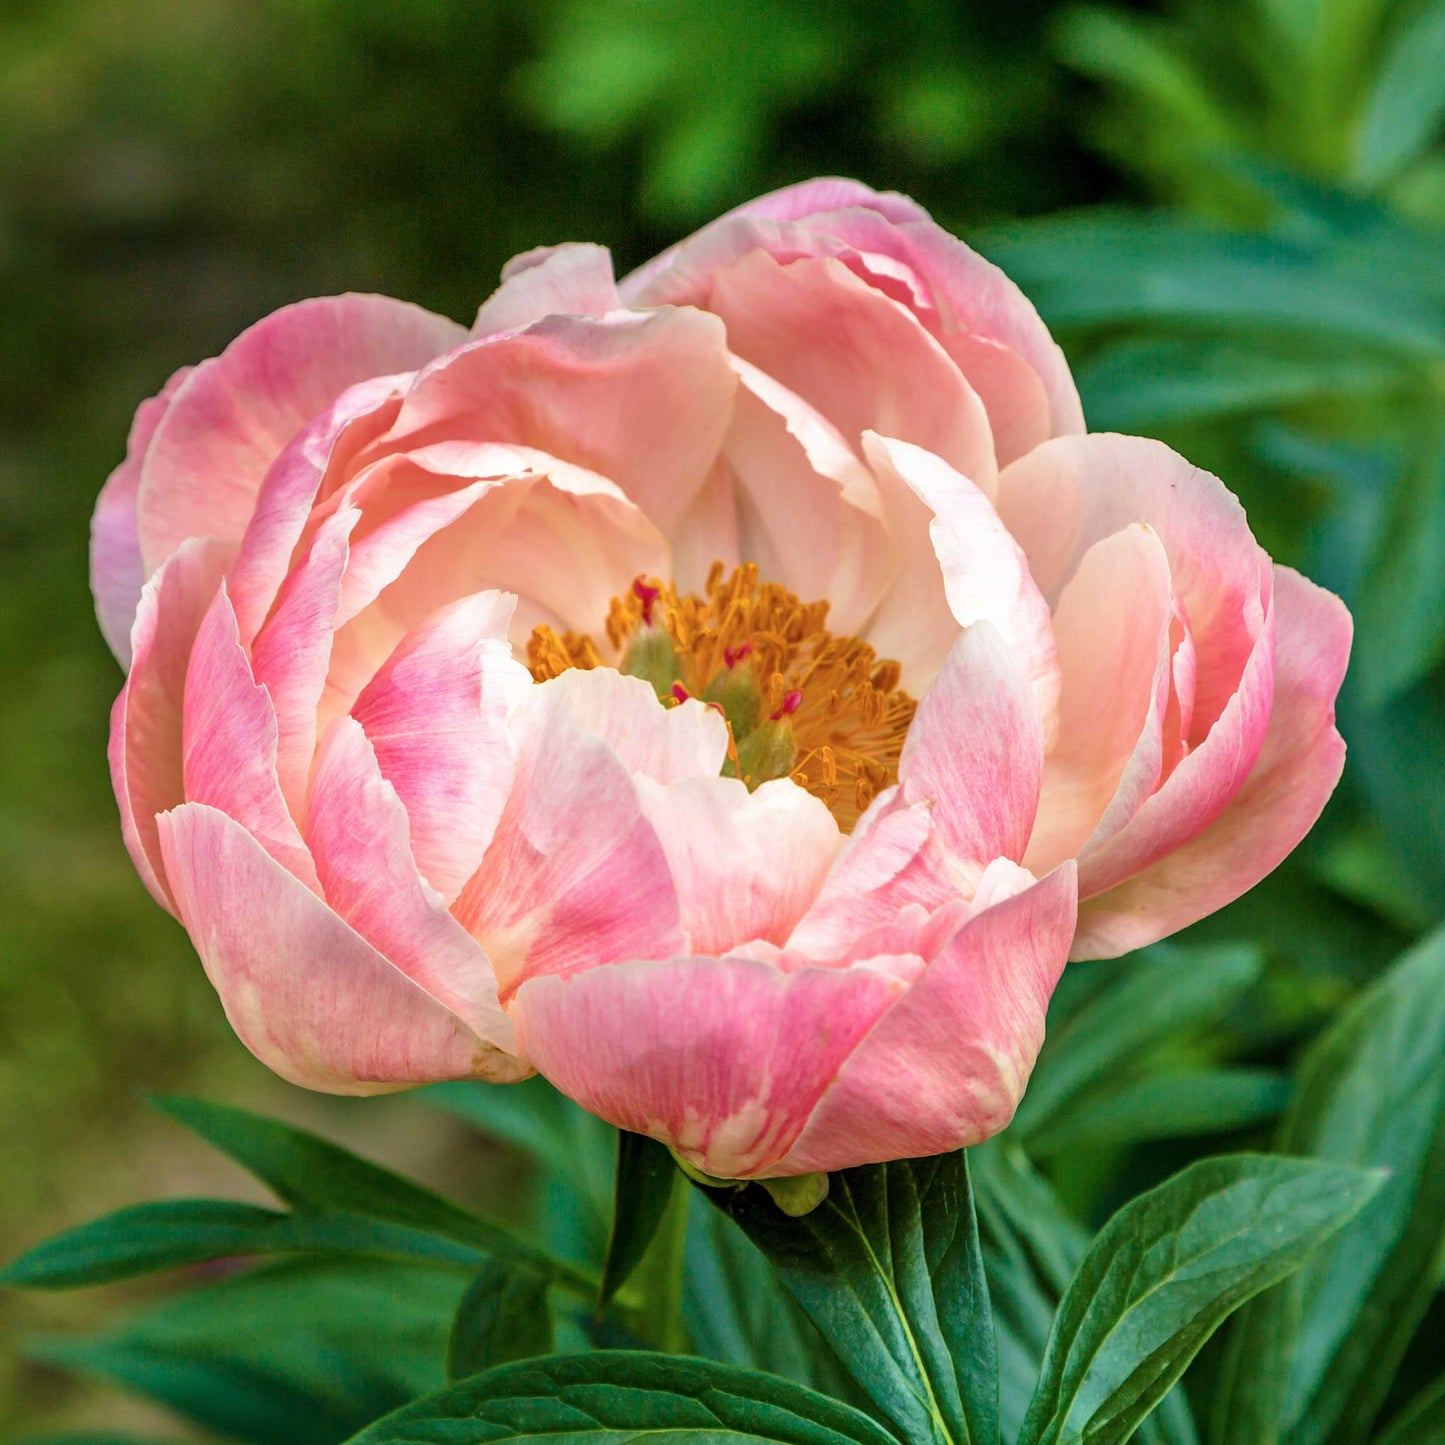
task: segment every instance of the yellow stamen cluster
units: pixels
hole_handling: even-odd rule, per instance
[[[716,704],[728,719],[733,738],[729,764],[751,787],[778,772],[755,775],[748,760],[763,756],[777,760],[781,743],[790,761],[788,776],[826,803],[847,832],[879,791],[896,781],[902,746],[917,703],[899,688],[900,668],[858,638],[835,636],[826,629],[827,601],[805,603],[780,585],[760,582],[755,564],[744,564],[729,572],[721,562],[713,564],[703,596],[679,592],[671,583],[640,577],[629,592],[612,599],[604,627],[611,654],[622,670],[648,677],[665,702],[693,697]],[[536,681],[548,680],[566,670],[612,665],[590,636],[540,626],[528,641],[528,664]]]

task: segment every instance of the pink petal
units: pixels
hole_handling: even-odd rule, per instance
[[[338,719],[329,729],[318,755],[306,833],[327,901],[351,927],[406,976],[458,1017],[479,1037],[505,1054],[516,1055],[515,1031],[498,1003],[496,980],[486,953],[447,910],[444,900],[420,878],[410,845],[407,813],[397,793],[382,776],[376,756],[359,723],[350,717]],[[511,1077],[527,1072],[518,1062]],[[507,1070],[503,1059],[496,1060],[500,1072]]]
[[[516,599],[504,593],[481,592],[452,603],[406,636],[361,693],[352,711],[374,749],[381,772],[400,798],[409,820],[411,849],[423,876],[449,902],[480,865],[511,786],[512,756],[506,729],[507,713],[533,686],[528,672],[513,656],[505,637]]]
[[[321,899],[276,862],[240,824],[213,808],[189,802],[162,816],[160,829],[165,862],[180,913],[236,1033],[257,1058],[292,1083],[333,1093],[368,1094],[444,1079],[492,1076],[515,1066],[362,939]]]
[[[244,640],[250,642],[269,611],[301,539],[314,502],[329,482],[343,475],[359,451],[389,428],[400,409],[402,394],[413,373],[372,378],[348,388],[289,442],[265,474],[229,583]]]
[[[152,437],[176,390],[191,370],[184,367],[173,374],[158,395],[140,404],[130,428],[125,459],[109,476],[100,493],[92,519],[90,537],[90,580],[101,631],[117,660],[128,670],[131,660],[130,635],[146,574],[141,557],[136,515],[141,466]]]
[[[716,319],[688,309],[667,309],[643,313],[617,313],[602,320],[549,316],[520,332],[492,336],[463,347],[422,373],[411,389],[389,437],[376,445],[372,455],[412,449],[436,441],[501,442],[533,447],[610,479],[666,533],[685,511],[707,477],[727,427],[736,383],[727,359],[723,329]]]
[[[964,627],[986,620],[998,630],[1026,672],[1035,697],[1047,748],[1057,734],[1060,673],[1049,608],[1034,582],[1021,549],[1005,529],[987,495],[941,459],[908,443],[871,435],[865,439],[865,452],[890,502],[888,519],[903,556],[903,577],[869,624],[867,636],[882,655],[903,660],[899,653],[910,647],[912,634],[928,632],[940,663],[956,633],[948,622]],[[924,578],[930,592],[937,593],[939,570],[946,604],[945,616],[929,623],[919,592]]]
[[[859,631],[884,591],[888,578],[888,538],[883,523],[883,503],[873,477],[835,428],[802,399],[747,362],[734,362],[742,382],[724,452],[735,479],[741,524],[740,549],[767,580],[781,584],[805,600],[830,600],[829,625],[834,632],[849,634]]]
[[[333,629],[348,557],[348,539],[361,515],[351,508],[333,515],[316,535],[306,555],[283,582],[273,612],[256,637],[251,664],[256,681],[266,687],[277,717],[276,768],[282,791],[292,818],[304,819],[308,781],[317,740],[317,710],[325,686],[331,654]]]
[[[1345,746],[1334,726],[1334,702],[1348,662],[1352,629],[1349,614],[1339,600],[1287,568],[1274,567],[1275,672],[1273,705],[1263,745],[1244,785],[1213,825],[1127,882],[1082,904],[1074,957],[1112,957],[1164,937],[1234,900],[1274,869],[1312,827],[1339,780]]]
[[[678,898],[658,838],[642,812],[628,767],[604,738],[584,726],[567,705],[567,689],[558,687],[571,674],[537,687],[512,722],[518,738],[515,782],[482,865],[455,902],[453,911],[491,957],[505,1004],[522,980],[541,974],[565,974],[619,960],[674,955],[683,947]],[[638,748],[651,752],[668,751],[651,736],[638,740]],[[653,697],[652,706],[661,717],[670,716]]]
[[[1162,716],[1170,698],[1170,634],[1173,611],[1169,565],[1158,537],[1145,525],[1134,525],[1091,546],[1061,595],[1053,624],[1063,678],[1058,744],[1045,760],[1039,812],[1024,862],[1036,872],[1045,872],[1081,852],[1092,839],[1100,843],[1117,833],[1159,783],[1163,762]]]
[[[268,691],[257,683],[240,642],[235,615],[223,583],[199,628],[187,670],[182,725],[185,798],[220,810],[248,830],[279,863],[314,891],[321,892],[313,862],[285,802],[277,772],[278,721]]]
[[[162,861],[155,816],[185,800],[182,760],[184,691],[192,644],[235,551],[232,545],[198,539],[184,544],[143,588],[131,636],[134,658],[128,678],[111,712],[109,760],[126,846],[143,882],[162,907],[174,911]]]
[[[729,348],[814,406],[853,445],[869,430],[910,441],[939,455],[991,492],[996,474],[993,440],[981,402],[943,350],[908,310],[869,286],[836,260],[805,258],[781,265],[764,251],[754,251],[714,277],[705,305],[725,321]]]
[[[570,977],[533,978],[521,986],[511,1009],[527,1057],[562,1091],[614,1125],[664,1141],[697,1168],[722,1178],[768,1174],[790,1146],[847,1057],[901,993],[904,984],[884,971],[871,969],[779,971],[769,964],[745,959],[679,958],[590,969]]]
[[[237,540],[246,529],[264,476],[288,442],[347,388],[366,379],[417,368],[465,338],[455,323],[402,302],[379,296],[349,295],[304,301],[277,311],[240,335],[219,357],[197,366],[175,394],[145,456],[139,489],[138,524],[142,555],[152,570],[190,536],[213,536]]]
[[[964,630],[918,708],[900,759],[901,801],[929,803],[934,826],[928,853],[939,874],[959,895],[970,896],[987,864],[999,856],[1017,860],[1023,857],[1038,806],[1043,753],[1040,719],[1028,680],[1003,635],[990,623],[980,622]]]
[[[481,307],[471,331],[473,337],[520,329],[548,315],[559,313],[599,318],[621,307],[614,278],[610,253],[605,247],[587,243],[569,243],[550,247],[540,247],[513,258],[502,270],[502,284]]]
[[[1073,866],[1068,864],[1034,886],[987,907],[966,922],[845,1062],[791,1149],[768,1172],[791,1175],[939,1153],[975,1144],[1002,1130],[1011,1119],[1042,1044],[1048,1002],[1066,961],[1077,913]]]
[[[656,832],[677,890],[687,951],[697,954],[721,954],[759,939],[780,946],[815,898],[842,839],[828,807],[787,779],[766,782],[751,793],[740,780],[717,777],[687,777],[663,786],[644,776],[635,780],[644,814]]]

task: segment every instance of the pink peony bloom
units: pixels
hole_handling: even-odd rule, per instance
[[[617,285],[606,251],[586,244],[540,249],[513,260],[471,331],[397,301],[363,295],[306,301],[273,314],[145,404],[94,515],[93,580],[101,627],[130,673],[114,710],[110,760],[127,843],[146,885],[186,926],[239,1036],[273,1070],[311,1088],[363,1094],[457,1076],[510,1080],[536,1070],[601,1117],[663,1140],[693,1167],[720,1177],[778,1177],[946,1150],[989,1137],[1010,1119],[1040,1048],[1047,1002],[1068,956],[1115,955],[1179,929],[1251,887],[1299,841],[1331,793],[1343,760],[1332,712],[1351,636],[1342,604],[1265,556],[1224,485],[1153,441],[1087,434],[1063,356],[1016,287],[906,199],[827,179],[783,191],[731,213]]]

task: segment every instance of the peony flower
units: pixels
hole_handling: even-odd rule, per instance
[[[94,516],[92,577],[102,629],[130,673],[114,710],[111,759],[126,841],[148,889],[185,924],[239,1036],[270,1068],[310,1088],[362,1094],[458,1076],[509,1080],[537,1070],[590,1111],[666,1142],[691,1167],[722,1178],[783,1177],[950,1149],[986,1138],[1009,1121],[1040,1048],[1048,999],[1068,956],[1112,955],[1164,936],[1234,898],[1277,864],[1315,820],[1341,770],[1332,706],[1348,654],[1349,618],[1338,601],[1264,555],[1225,486],[1153,441],[1087,433],[1063,356],[1016,287],[904,198],[829,179],[781,191],[726,216],[618,284],[601,247],[564,244],[514,259],[472,329],[379,296],[307,300],[268,317],[143,406]]]

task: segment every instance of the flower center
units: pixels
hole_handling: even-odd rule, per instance
[[[695,697],[719,709],[729,725],[730,740],[725,775],[740,777],[751,789],[772,778],[789,777],[828,805],[843,830],[848,832],[879,791],[895,782],[903,743],[917,703],[899,687],[900,668],[858,638],[835,636],[826,630],[827,601],[805,603],[780,585],[761,582],[754,563],[727,570],[720,561],[712,566],[703,596],[679,592],[671,583],[639,576],[628,592],[611,600],[604,628],[620,671],[648,679],[663,702],[674,705]],[[569,669],[609,666],[591,635],[557,632],[543,624],[528,640],[527,661],[535,681],[545,681]]]

